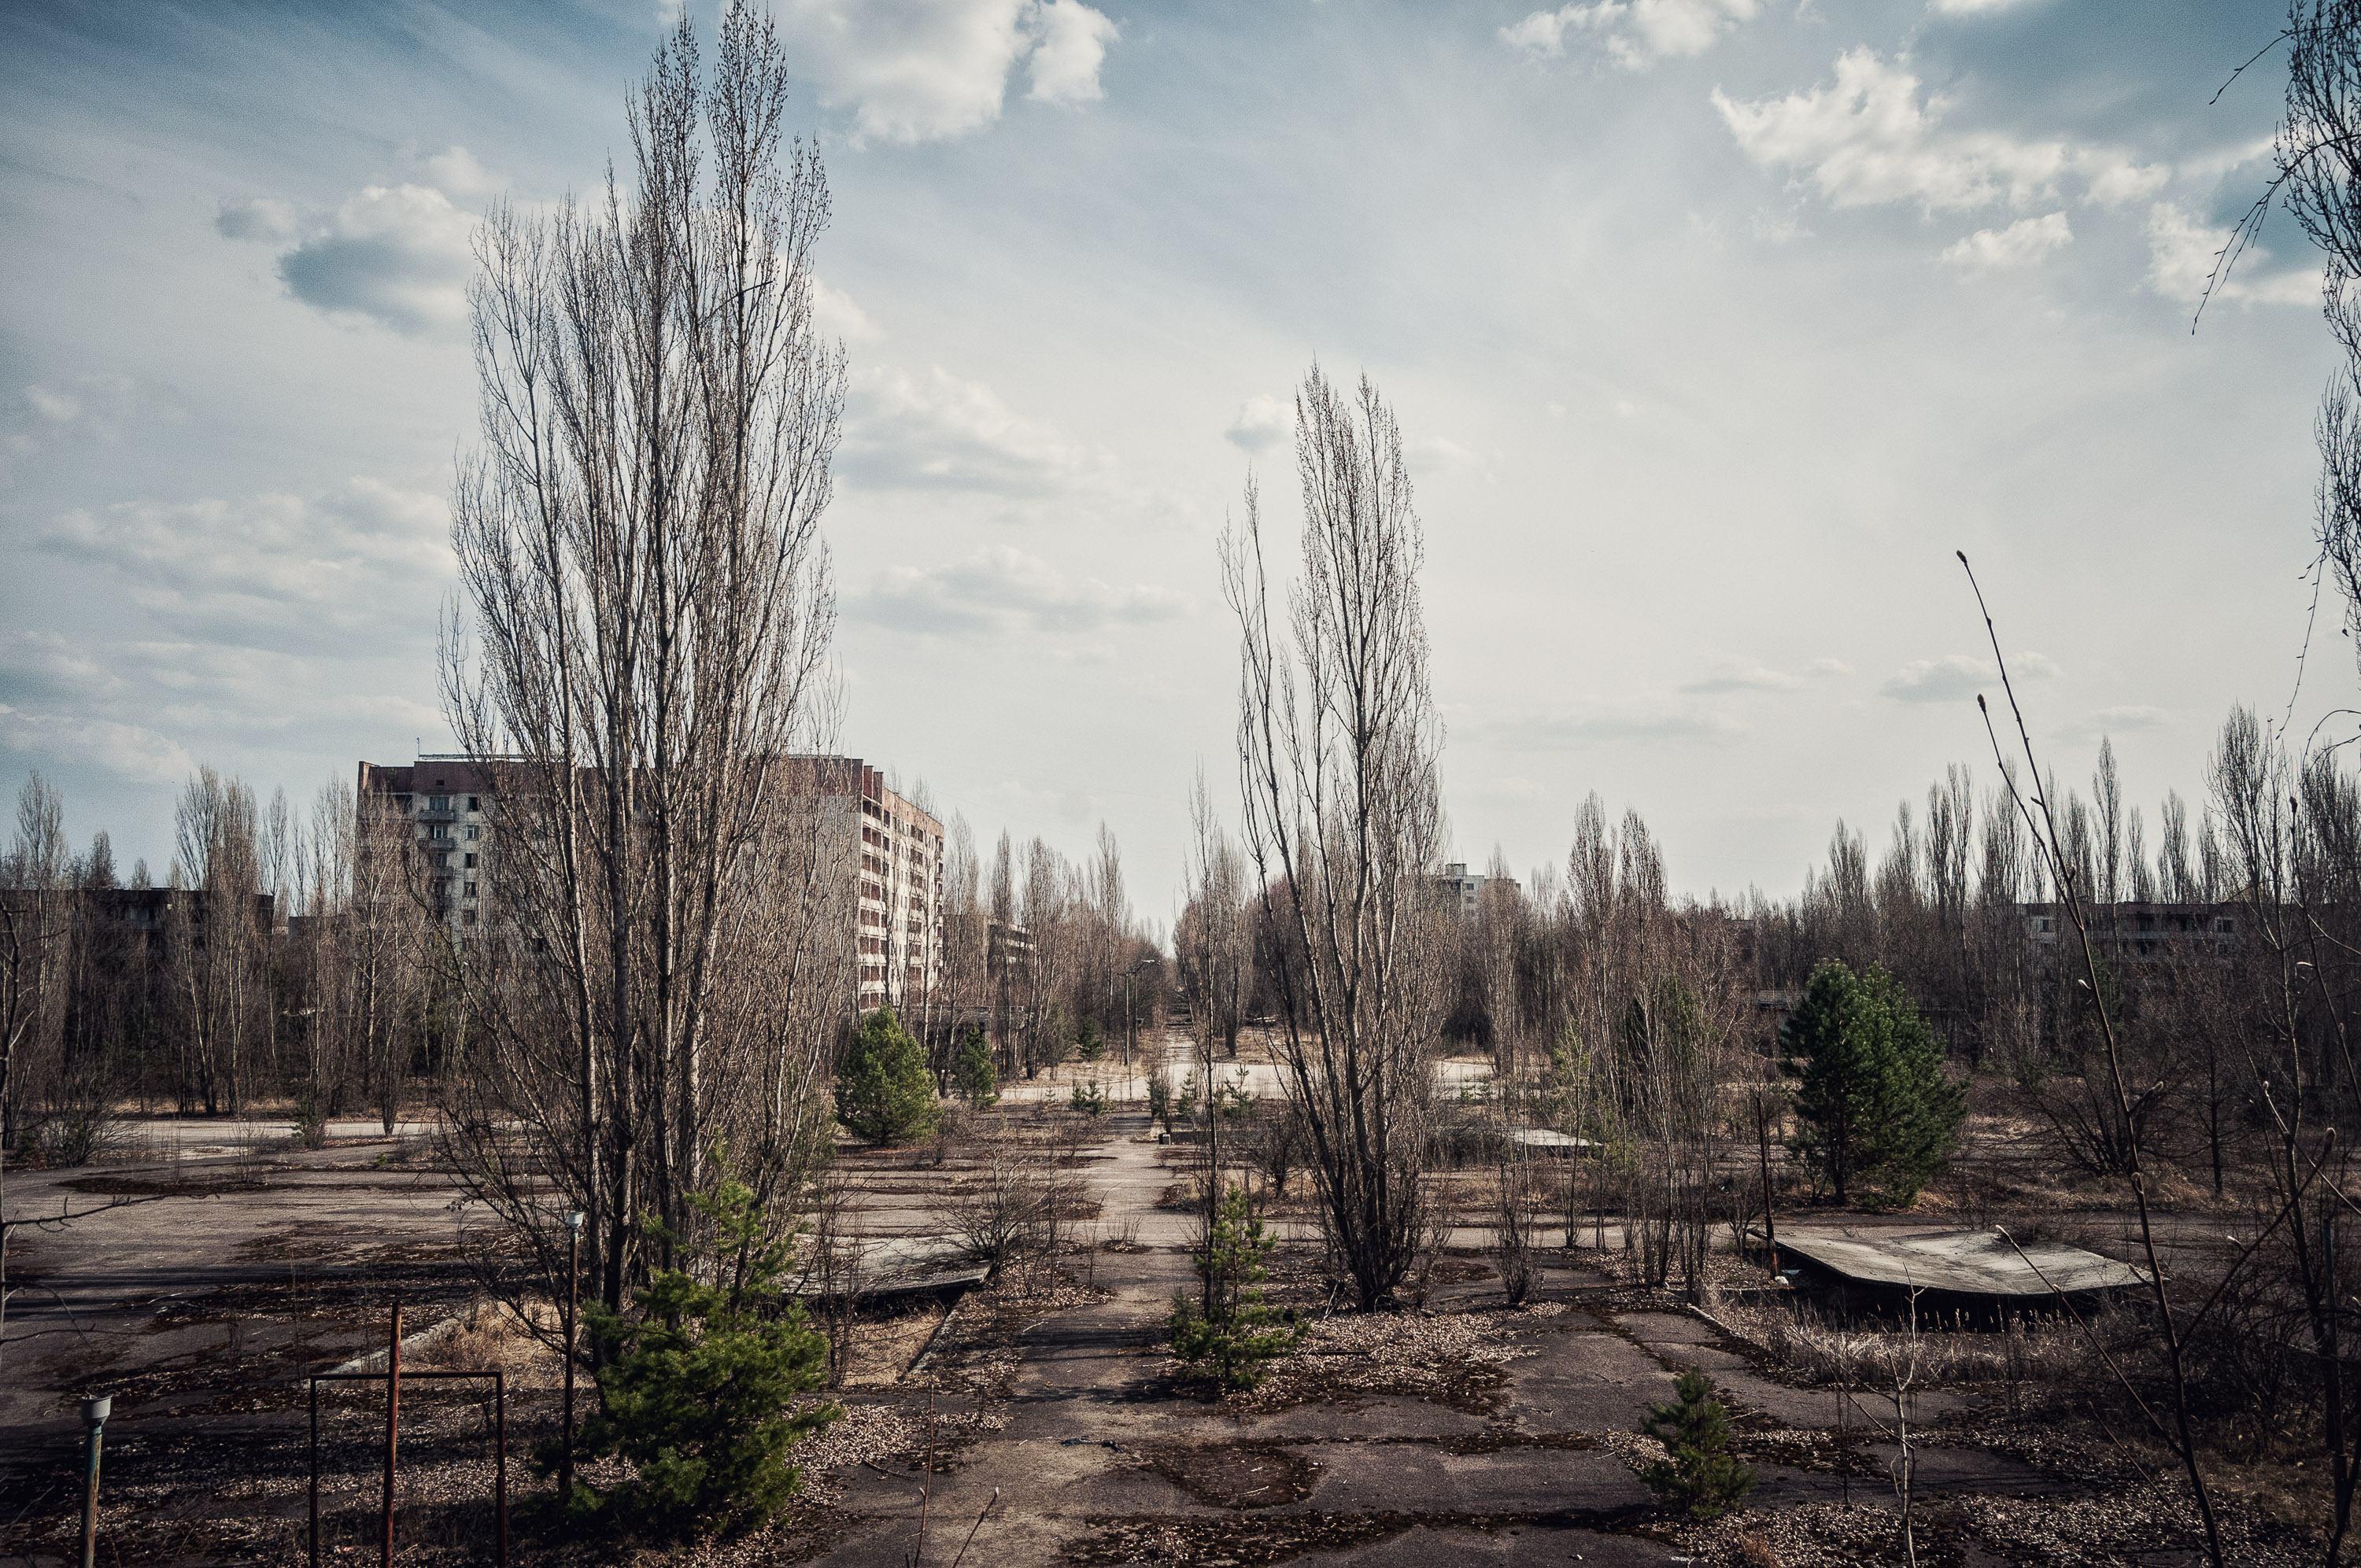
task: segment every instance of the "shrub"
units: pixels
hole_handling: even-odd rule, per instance
[[[1290,1175],[1306,1156],[1308,1142],[1298,1110],[1284,1101],[1257,1117],[1252,1157],[1269,1190],[1284,1196]]]
[[[72,1107],[32,1119],[20,1134],[17,1158],[27,1168],[59,1169],[78,1168],[93,1164],[115,1151],[124,1141],[124,1125],[101,1111],[82,1107]]]
[[[1677,1376],[1674,1401],[1652,1406],[1641,1430],[1664,1445],[1669,1457],[1644,1467],[1641,1475],[1664,1506],[1701,1520],[1716,1518],[1736,1504],[1754,1485],[1754,1473],[1730,1452],[1730,1433],[1726,1409],[1713,1396],[1712,1384],[1701,1370],[1688,1367]]]
[[[328,1141],[326,1118],[313,1099],[307,1096],[298,1102],[294,1111],[293,1130],[297,1143],[305,1150],[318,1150],[325,1147]]]
[[[939,1114],[935,1089],[921,1047],[899,1024],[890,1008],[882,1007],[864,1016],[839,1071],[835,1101],[840,1118],[857,1136],[879,1144],[897,1144],[932,1130]]]
[[[1097,1023],[1093,1019],[1084,1018],[1080,1024],[1076,1037],[1077,1053],[1083,1061],[1095,1062],[1103,1058],[1106,1043]]]
[[[601,1494],[578,1479],[569,1507],[579,1515],[610,1515],[635,1528],[680,1539],[748,1530],[774,1517],[799,1487],[802,1474],[787,1458],[796,1442],[842,1414],[834,1404],[795,1409],[796,1398],[825,1382],[828,1343],[796,1306],[781,1307],[783,1272],[793,1249],[789,1240],[769,1238],[761,1207],[745,1185],[726,1179],[712,1192],[691,1200],[699,1220],[692,1235],[676,1234],[651,1221],[651,1238],[672,1247],[682,1266],[662,1270],[634,1293],[629,1316],[593,1305],[585,1320],[604,1363],[597,1376],[601,1409],[581,1430],[586,1452],[620,1456],[631,1465],[631,1478]]]
[[[1261,1286],[1268,1274],[1267,1260],[1275,1244],[1242,1188],[1228,1187],[1205,1248],[1195,1262],[1206,1287],[1202,1303],[1177,1291],[1169,1325],[1172,1350],[1177,1359],[1208,1372],[1224,1388],[1246,1388],[1259,1380],[1269,1362],[1291,1350],[1303,1331],[1291,1315],[1268,1306]]]
[[[972,1178],[946,1189],[932,1211],[940,1227],[960,1240],[969,1256],[984,1265],[994,1278],[1011,1259],[1039,1248],[1054,1226],[1055,1184],[1027,1162],[1006,1135],[986,1135],[978,1145],[981,1167]]]
[[[952,1069],[953,1090],[970,1104],[980,1109],[996,1103],[998,1097],[996,1066],[982,1028],[972,1025],[964,1032]]]
[[[1087,1115],[1095,1116],[1104,1113],[1107,1103],[1106,1096],[1099,1084],[1094,1080],[1085,1084],[1078,1080],[1071,1087],[1070,1094],[1070,1109]]]

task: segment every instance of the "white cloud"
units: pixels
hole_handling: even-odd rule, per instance
[[[1266,392],[1255,396],[1244,403],[1224,434],[1226,439],[1252,455],[1259,455],[1279,445],[1292,434],[1293,412],[1291,404]]]
[[[955,137],[978,130],[1000,118],[1010,74],[1021,64],[1029,64],[1033,97],[1065,104],[1099,98],[1099,69],[1117,29],[1103,14],[1077,0],[786,0],[777,14],[783,32],[828,106],[853,112],[855,137],[906,144]]]
[[[40,538],[48,553],[90,564],[122,580],[135,601],[169,623],[256,647],[315,647],[360,632],[423,641],[434,624],[433,608],[449,583],[452,570],[445,505],[440,498],[357,477],[336,489],[311,497],[270,493],[236,503],[207,499],[187,503],[132,502],[64,514]]]
[[[1760,166],[1795,170],[1834,206],[1845,208],[1910,202],[1929,212],[1971,210],[2003,203],[2020,207],[2058,199],[2063,181],[2078,178],[2089,202],[2116,203],[2158,189],[2167,171],[2136,164],[2119,150],[2052,139],[2026,139],[2002,132],[1954,132],[1941,124],[1949,104],[1940,96],[1921,97],[1921,83],[1901,58],[1890,62],[1865,47],[1838,57],[1831,83],[1784,96],[1738,103],[1716,89],[1711,100],[1743,152]]]
[[[1066,488],[1106,471],[1107,460],[1068,438],[1057,426],[1016,413],[986,385],[959,378],[937,366],[921,377],[890,367],[856,375],[841,454],[844,471],[851,481],[885,488],[969,489],[1012,496],[1038,496]]]
[[[137,784],[174,784],[194,771],[194,759],[178,743],[144,728],[111,720],[30,711],[0,703],[0,750],[42,761],[93,766]]]
[[[1744,733],[1744,727],[1726,715],[1682,706],[1662,699],[1623,699],[1578,703],[1556,707],[1513,712],[1481,712],[1452,717],[1453,732],[1520,751],[1547,751],[1587,743],[1633,740],[1663,741],[1726,739]]]
[[[2151,207],[2146,231],[2151,255],[2147,281],[2154,293],[2192,304],[2202,299],[2222,251],[2232,238],[2232,230],[2207,225],[2173,203],[2159,203]],[[2269,252],[2250,244],[2213,295],[2215,299],[2244,304],[2272,303],[2317,304],[2322,280],[2317,270],[2298,269],[2267,272]]]
[[[466,286],[473,263],[470,242],[474,221],[440,189],[416,184],[364,187],[279,258],[280,276],[295,297],[330,315],[363,317],[408,334],[454,328],[466,319]]]
[[[137,417],[146,426],[178,422],[184,414],[178,399],[119,375],[93,374],[49,384],[28,384],[23,389],[21,404],[13,408],[0,407],[0,480],[7,477],[20,460],[80,444],[112,444],[123,441]]]
[[[1039,38],[1029,62],[1030,98],[1047,103],[1073,104],[1100,100],[1104,95],[1099,76],[1107,48],[1120,35],[1117,26],[1104,14],[1077,0],[1048,0],[1038,11]]]
[[[455,144],[421,160],[420,166],[426,182],[458,202],[478,203],[499,192],[503,183],[464,147]]]
[[[300,225],[293,204],[277,198],[230,198],[220,202],[215,219],[215,230],[225,238],[282,244],[294,239]]]
[[[1482,455],[1455,441],[1440,436],[1428,436],[1412,440],[1406,453],[1413,473],[1423,470],[1429,473],[1461,471],[1472,473],[1488,484],[1495,482],[1494,472]]]
[[[2060,740],[2089,743],[2111,735],[2161,727],[2170,722],[2172,715],[2165,708],[2146,705],[2125,705],[2097,709],[2078,721],[2060,727],[2058,735]]]
[[[1960,16],[1993,14],[2018,8],[2028,4],[2038,4],[2041,0],[1931,0],[1930,9],[1939,15]]]
[[[1795,689],[1802,684],[1799,676],[1748,660],[1733,657],[1721,660],[1710,674],[1683,685],[1679,690],[1690,695],[1710,695],[1745,691],[1783,691]]]
[[[92,657],[87,647],[54,633],[39,631],[0,632],[0,701],[14,703],[62,699],[85,701],[100,697],[121,687],[121,680]]]
[[[1149,584],[1114,585],[1091,577],[1070,577],[1039,558],[1005,545],[987,548],[963,562],[926,568],[892,568],[851,605],[855,614],[901,630],[951,636],[1027,630],[1049,636],[1098,632],[1184,616],[1191,608],[1186,597]]]
[[[1851,666],[1843,660],[1832,657],[1820,657],[1813,660],[1806,666],[1805,674],[1815,677],[1836,677],[1848,676],[1852,674]]]
[[[2005,228],[1978,230],[1944,250],[1941,259],[1971,273],[2017,269],[2036,265],[2053,251],[2071,243],[2073,236],[2065,212],[2059,212],[2015,221]]]
[[[1639,71],[1660,59],[1693,57],[1708,50],[1724,30],[1756,18],[1762,12],[1762,0],[1597,0],[1590,4],[1567,4],[1554,11],[1535,11],[1520,21],[1498,29],[1501,40],[1532,59],[1554,59],[1565,53],[1569,34],[1595,36],[1610,59],[1622,69]]]
[[[869,342],[884,334],[860,305],[849,295],[815,277],[812,281],[812,309],[814,323],[822,334],[849,342]]]
[[[79,400],[66,394],[54,392],[36,385],[27,385],[25,393],[26,400],[38,417],[50,423],[64,423],[71,421],[81,413],[82,406]]]
[[[1974,655],[1952,654],[1935,659],[1914,661],[1905,665],[1881,686],[1881,695],[1896,701],[1917,704],[1967,700],[1981,692],[1996,690],[2000,681],[1991,660]],[[2054,679],[2059,672],[2054,662],[2039,652],[2026,652],[2011,660],[2009,674],[2014,681]]]

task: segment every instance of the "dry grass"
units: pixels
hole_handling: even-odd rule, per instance
[[[1982,1384],[2057,1385],[2087,1377],[2095,1358],[2089,1337],[2063,1318],[2012,1321],[2006,1329],[1990,1332],[1922,1329],[1914,1338],[1920,1381],[1936,1385]],[[1910,1332],[1902,1327],[1871,1328],[1832,1322],[1810,1303],[1726,1304],[1717,1315],[1726,1325],[1799,1376],[1815,1383],[1850,1383],[1875,1376],[1907,1359],[1914,1348]],[[2092,1326],[2103,1337],[2121,1325],[2111,1318]]]

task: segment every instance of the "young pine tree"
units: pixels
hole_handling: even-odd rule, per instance
[[[842,1414],[832,1403],[796,1408],[796,1398],[825,1383],[828,1342],[807,1325],[801,1309],[782,1304],[782,1275],[793,1249],[789,1241],[771,1238],[753,1192],[736,1179],[724,1179],[712,1192],[689,1199],[697,1219],[693,1234],[676,1234],[651,1222],[652,1239],[670,1246],[679,1266],[660,1271],[634,1295],[629,1314],[592,1305],[587,1322],[605,1363],[598,1373],[601,1409],[581,1430],[582,1447],[591,1454],[618,1454],[631,1465],[631,1478],[602,1493],[579,1479],[567,1507],[579,1515],[616,1517],[631,1527],[680,1539],[749,1530],[774,1516],[798,1488],[802,1475],[788,1457],[796,1442]]]
[[[962,1035],[960,1048],[951,1070],[954,1091],[972,1106],[980,1109],[994,1104],[999,1097],[996,1068],[982,1027],[972,1025]]]
[[[1714,1519],[1736,1504],[1754,1485],[1754,1472],[1730,1452],[1730,1437],[1726,1409],[1713,1396],[1712,1385],[1702,1370],[1688,1368],[1677,1375],[1674,1401],[1652,1406],[1642,1431],[1664,1445],[1668,1457],[1647,1466],[1641,1475],[1664,1505],[1700,1520]]]
[[[899,1024],[890,1008],[880,1007],[864,1017],[840,1067],[835,1091],[839,1117],[855,1135],[874,1143],[892,1145],[931,1132],[939,1115],[934,1084],[921,1047]]]
[[[1287,1353],[1301,1336],[1302,1326],[1265,1301],[1261,1286],[1268,1274],[1267,1260],[1275,1244],[1243,1188],[1228,1187],[1203,1253],[1196,1262],[1205,1286],[1203,1305],[1183,1292],[1176,1292],[1169,1326],[1175,1358],[1208,1371],[1224,1388],[1245,1388],[1259,1380],[1268,1362]]]
[[[1795,1103],[1801,1125],[1793,1146],[1808,1168],[1828,1182],[1837,1201],[1845,1202],[1861,1184],[1876,1186],[1888,1201],[1905,1205],[1913,1200],[1954,1148],[1964,1111],[1964,1091],[1945,1074],[1941,1047],[1901,985],[1879,967],[1859,975],[1831,959],[1815,970],[1802,1002],[1782,1032],[1787,1074],[1799,1080]]]

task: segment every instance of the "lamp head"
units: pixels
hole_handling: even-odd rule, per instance
[[[570,1231],[579,1233],[585,1224],[587,1216],[584,1211],[577,1209],[568,1212],[566,1217],[566,1223]]]

